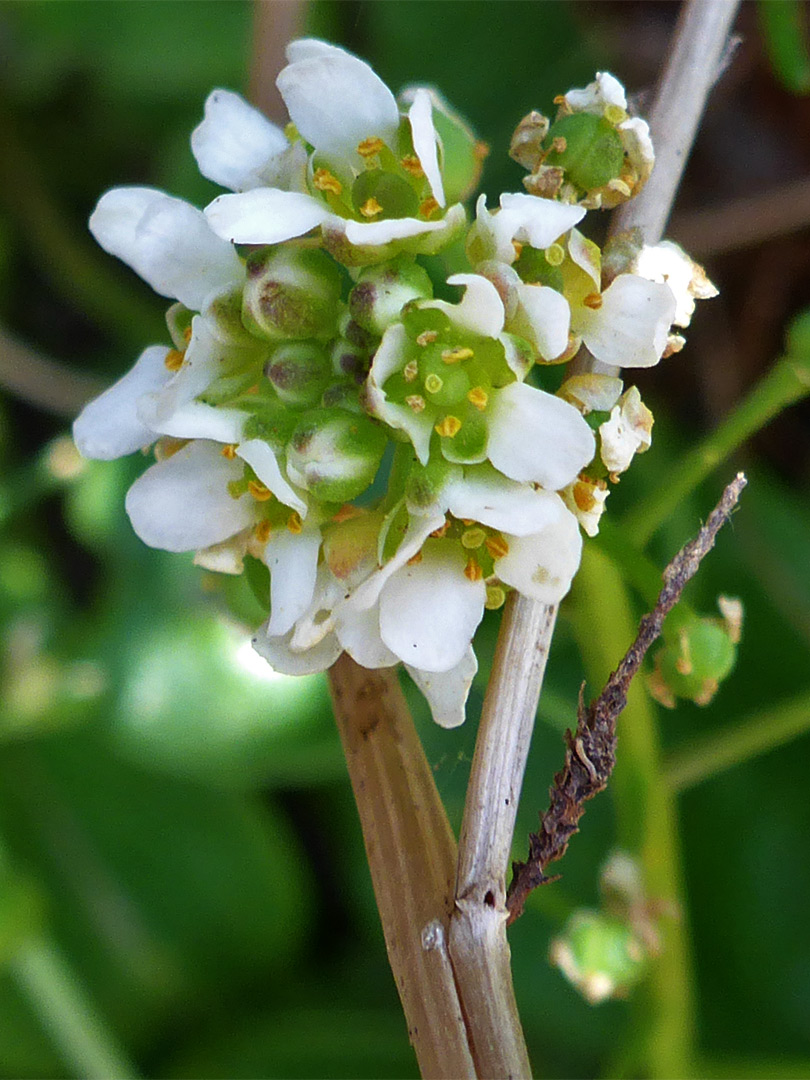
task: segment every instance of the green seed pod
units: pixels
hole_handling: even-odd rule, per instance
[[[643,946],[625,923],[595,911],[582,909],[569,919],[562,936],[551,942],[550,959],[591,1004],[597,1004],[610,998],[624,995],[644,974],[647,964],[647,955]]]
[[[332,376],[331,363],[324,349],[315,341],[285,343],[275,350],[265,368],[265,373],[284,403],[296,406],[311,406],[318,403]]]
[[[246,327],[255,335],[273,340],[288,339],[327,339],[333,336],[341,311],[340,304],[341,280],[339,268],[323,251],[292,247],[278,247],[255,252],[247,259],[247,280],[244,288],[242,318]]]
[[[360,273],[358,280],[349,297],[349,310],[353,320],[369,333],[381,336],[390,325],[399,319],[403,306],[410,301],[431,298],[433,294],[431,281],[425,269],[405,257],[394,261],[367,268]]]
[[[544,162],[550,166],[562,166],[567,176],[580,190],[587,191],[600,188],[620,175],[624,161],[624,152],[619,135],[611,124],[597,115],[582,112],[563,117],[554,123],[546,140],[546,147],[554,147],[554,140],[565,140],[565,150],[552,149]]]
[[[736,658],[736,647],[725,624],[718,619],[694,618],[681,628],[675,637],[665,643],[655,656],[655,669],[648,679],[648,686],[653,696],[662,704],[673,708],[677,698],[688,699],[701,706],[710,702],[722,682],[733,668]]]
[[[303,415],[294,431],[287,448],[287,462],[291,480],[310,491],[317,499],[327,502],[346,502],[362,494],[374,479],[387,443],[386,431],[367,416],[348,413],[338,409],[315,409]]]

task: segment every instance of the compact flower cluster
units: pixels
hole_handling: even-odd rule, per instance
[[[594,536],[610,485],[650,443],[652,418],[634,386],[625,390],[614,369],[650,366],[680,348],[696,299],[715,294],[701,270],[672,243],[646,247],[632,234],[601,250],[578,229],[588,209],[614,205],[638,192],[652,168],[652,150],[645,122],[628,117],[623,87],[609,74],[559,99],[555,121],[530,113],[516,130],[511,154],[528,169],[524,193],[503,194],[494,210],[480,196],[470,225],[462,202],[475,188],[483,154],[467,126],[432,90],[415,87],[396,99],[365,62],[323,41],[294,41],[278,83],[292,121],[283,132],[230,90],[214,90],[190,142],[202,174],[229,190],[202,211],[151,188],[117,188],[103,195],[89,223],[95,238],[174,303],[166,314],[172,345],[147,347],[129,373],[83,411],[73,433],[83,455],[107,460],[151,446],[155,460],[126,495],[132,527],[147,544],[172,551],[194,551],[199,566],[239,574],[250,557],[270,568],[269,617],[253,644],[276,670],[294,675],[324,670],[344,651],[370,669],[404,662],[442,726],[459,724],[477,664],[471,641],[486,608],[500,608],[510,590],[553,605],[563,598],[579,565],[582,530]]]

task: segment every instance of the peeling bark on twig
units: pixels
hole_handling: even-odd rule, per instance
[[[617,719],[626,705],[628,688],[649,648],[660,635],[664,619],[678,601],[685,586],[697,571],[702,560],[713,546],[718,532],[730,516],[747,481],[740,472],[726,488],[721,499],[696,537],[682,548],[663,572],[664,584],[653,611],[642,618],[636,638],[597,699],[586,709],[580,696],[576,731],[565,733],[567,747],[563,769],[555,775],[550,794],[550,807],[542,817],[540,830],[530,835],[529,857],[526,863],[513,863],[513,879],[507,894],[508,922],[512,922],[522,914],[527,896],[534,888],[558,879],[546,875],[547,866],[564,855],[571,837],[577,832],[586,802],[605,788],[615,765]]]

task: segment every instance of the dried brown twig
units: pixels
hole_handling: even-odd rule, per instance
[[[743,473],[739,473],[724,491],[721,499],[696,537],[685,545],[663,571],[664,586],[653,610],[642,618],[636,638],[599,696],[586,710],[580,697],[576,731],[566,733],[567,747],[563,769],[555,775],[550,794],[550,807],[542,817],[540,831],[530,834],[529,856],[526,863],[513,863],[513,879],[507,894],[508,922],[512,922],[522,914],[527,896],[534,888],[558,879],[545,875],[547,866],[564,855],[571,837],[578,831],[578,823],[585,809],[585,802],[606,788],[615,763],[616,723],[626,704],[629,684],[638,671],[648,649],[660,635],[664,619],[678,601],[684,588],[714,544],[718,532],[730,516],[747,481]]]

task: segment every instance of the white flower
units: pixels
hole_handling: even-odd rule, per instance
[[[486,195],[479,196],[476,205],[476,221],[470,231],[468,247],[473,264],[483,261],[495,260],[511,264],[517,257],[515,241],[544,251],[582,220],[586,212],[583,207],[558,202],[529,194],[516,193],[500,195],[500,209],[492,212],[486,208]]]
[[[676,299],[676,307],[673,322],[678,327],[688,327],[695,308],[695,300],[712,298],[718,295],[718,290],[708,278],[703,268],[692,260],[678,245],[670,241],[663,241],[656,245],[645,245],[637,257],[634,269],[639,275],[649,280],[666,284],[672,291]]]
[[[598,533],[600,520],[605,508],[605,502],[610,492],[605,481],[582,475],[575,481],[560,493],[565,504],[577,520],[587,535],[594,538]]]
[[[313,39],[304,39],[287,46],[288,63],[276,81],[296,129],[313,149],[309,172],[309,192],[284,190],[280,185],[258,186],[253,182],[272,140],[268,131],[260,129],[262,148],[253,156],[245,152],[241,133],[257,126],[255,119],[236,109],[240,130],[239,167],[230,173],[219,158],[227,140],[217,137],[214,167],[207,170],[236,183],[245,193],[220,196],[205,210],[212,227],[219,236],[236,243],[272,244],[303,235],[318,226],[344,237],[352,245],[375,248],[406,240],[418,250],[444,240],[464,221],[463,209],[455,204],[442,218],[431,220],[432,208],[419,206],[419,188],[425,180],[433,209],[445,209],[445,200],[430,92],[419,88],[412,93],[407,118],[414,154],[398,162],[401,116],[393,94],[366,63],[341,49]],[[376,171],[367,168],[383,150],[388,157]]]
[[[625,392],[611,411],[610,419],[601,425],[599,429],[601,441],[601,456],[606,467],[612,476],[625,471],[629,466],[635,453],[645,452],[651,446],[652,412],[643,404],[637,387],[631,387]]]

